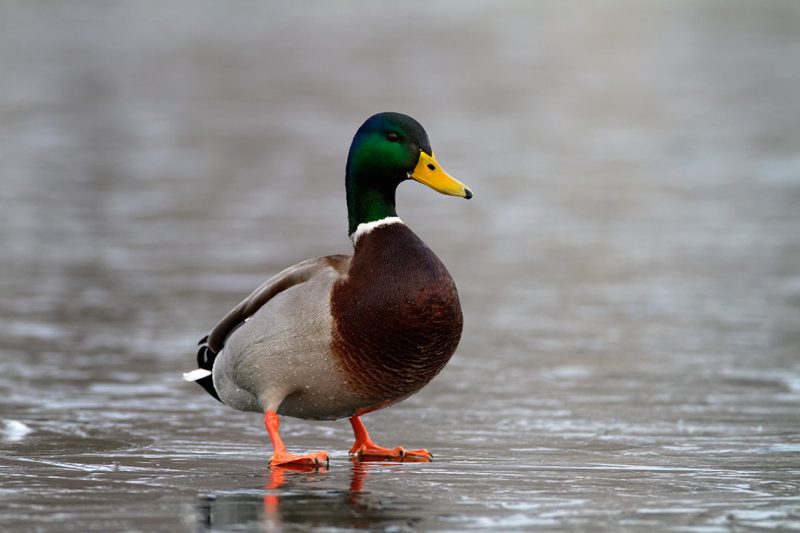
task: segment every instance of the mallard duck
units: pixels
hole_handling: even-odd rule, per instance
[[[398,402],[421,390],[447,364],[460,340],[463,322],[456,286],[441,260],[396,216],[395,191],[400,182],[413,179],[441,193],[471,199],[472,193],[466,186],[444,172],[434,156],[426,132],[416,120],[403,114],[387,112],[371,116],[357,131],[350,148],[346,166],[346,193],[350,237],[354,248],[353,256],[335,255],[303,261],[273,276],[235,307],[199,342],[198,369],[183,375],[186,380],[198,382],[210,395],[236,410],[261,412],[274,449],[270,465],[317,466],[329,460],[325,451],[300,455],[288,453],[280,436],[278,415],[323,420],[349,418],[355,435],[351,455],[392,460],[431,460],[429,451],[380,447],[372,441],[360,417]]]

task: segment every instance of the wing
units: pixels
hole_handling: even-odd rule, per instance
[[[307,260],[285,269],[265,282],[235,307],[213,328],[209,334],[200,344],[206,344],[211,351],[218,353],[223,347],[225,341],[231,332],[253,315],[267,302],[279,293],[291,287],[305,282],[322,272],[331,269],[343,274],[349,267],[351,256],[341,255],[336,255]]]
[[[195,381],[216,399],[221,401],[214,387],[211,371],[217,355],[222,349],[226,340],[230,334],[276,295],[289,288],[307,281],[322,273],[333,269],[343,276],[348,271],[351,257],[344,255],[333,255],[304,261],[282,271],[265,282],[227,314],[199,343],[197,358],[198,369],[184,374],[183,378],[187,381]]]

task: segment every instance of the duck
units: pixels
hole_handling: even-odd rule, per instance
[[[397,403],[423,389],[444,367],[457,349],[463,329],[463,318],[456,285],[442,261],[397,215],[395,198],[398,185],[412,179],[442,194],[469,199],[474,195],[468,187],[445,172],[435,158],[426,131],[419,122],[404,113],[382,112],[369,117],[357,130],[350,147],[345,168],[348,233],[353,246],[353,255],[331,255],[303,261],[275,274],[232,309],[198,342],[197,369],[184,374],[184,380],[195,382],[217,400],[234,409],[261,413],[274,450],[269,466],[299,467],[328,465],[328,452],[289,453],[279,433],[280,416],[314,420],[349,419],[356,440],[348,453],[356,459],[429,461],[433,455],[427,450],[380,446],[371,439],[360,417]]]

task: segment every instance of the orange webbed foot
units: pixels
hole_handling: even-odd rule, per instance
[[[401,447],[387,448],[379,446],[372,441],[367,432],[359,416],[354,416],[350,420],[355,436],[355,443],[350,451],[350,455],[360,460],[406,461],[411,462],[426,462],[431,461],[432,455],[428,450],[422,449],[407,450]]]
[[[279,427],[280,423],[276,412],[272,410],[267,410],[264,419],[265,425],[273,445],[274,453],[269,463],[269,467],[278,467],[303,470],[312,469],[317,469],[321,466],[328,464],[328,456],[327,452],[323,451],[299,456],[288,452],[279,434]]]
[[[402,447],[388,448],[378,446],[373,443],[366,443],[359,446],[357,445],[350,450],[350,454],[359,460],[374,460],[397,461],[420,462],[426,462],[431,461],[432,455],[428,450],[422,449],[407,450]]]
[[[269,466],[273,467],[296,468],[304,469],[309,468],[317,469],[322,466],[327,466],[329,460],[327,452],[323,451],[301,455],[297,455],[284,451],[277,451],[270,460]]]

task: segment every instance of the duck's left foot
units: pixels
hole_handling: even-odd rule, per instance
[[[328,465],[328,454],[324,451],[302,455],[296,455],[283,451],[279,451],[274,454],[269,463],[269,466],[274,467],[278,466],[283,467],[289,467],[312,468],[316,469]]]
[[[359,460],[378,460],[393,461],[426,462],[431,461],[432,455],[428,450],[422,449],[407,450],[401,447],[387,448],[379,446],[373,442],[366,430],[359,416],[353,416],[350,421],[354,431],[355,443],[350,451],[350,455],[355,457]]]
[[[373,443],[366,443],[359,446],[355,446],[350,450],[350,454],[360,460],[377,460],[398,461],[421,462],[428,462],[432,460],[432,455],[428,450],[422,449],[407,450],[401,447],[389,448],[378,446]]]

